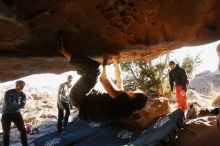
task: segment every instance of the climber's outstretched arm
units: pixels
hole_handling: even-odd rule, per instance
[[[111,82],[107,77],[106,70],[106,66],[108,62],[109,56],[104,56],[103,59],[103,65],[102,63],[103,68],[100,78],[100,82],[101,82],[104,88],[107,92],[112,98],[116,98],[122,91],[121,90],[116,88],[115,86],[114,88],[114,83]]]

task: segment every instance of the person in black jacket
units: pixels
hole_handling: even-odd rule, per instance
[[[184,68],[182,68],[177,64],[173,61],[170,61],[169,64],[171,71],[169,73],[169,79],[171,90],[172,92],[175,86],[176,92],[176,97],[178,105],[178,107],[182,109],[185,113],[186,115],[187,109],[187,99],[186,95],[187,87],[188,83],[187,74]]]

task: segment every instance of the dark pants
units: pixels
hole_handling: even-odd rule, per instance
[[[22,145],[24,146],[28,146],[26,131],[24,124],[24,122],[21,114],[19,113],[15,113],[11,114],[3,114],[2,116],[1,123],[2,121],[3,135],[3,146],[9,146],[10,136],[11,121],[12,123],[13,121],[16,127],[17,127],[20,132],[21,140]]]
[[[97,62],[89,58],[82,56],[72,56],[70,63],[78,71],[76,72],[82,76],[72,88],[70,94],[70,98],[73,105],[79,109],[79,118],[82,120],[98,122],[112,122],[116,121],[121,118],[128,117],[129,117],[132,112],[130,111],[132,110],[131,105],[130,99],[128,97],[127,93],[123,92],[122,93],[118,98],[111,98],[109,94],[100,93],[100,95],[98,91],[93,90],[94,87],[100,74],[99,68],[100,64]]]
[[[79,55],[75,55],[71,57],[71,59],[70,64],[73,65],[79,75],[81,75],[80,79],[75,84],[72,88],[70,94],[71,104],[78,108],[80,108],[80,106],[82,102],[86,96],[94,87],[97,82],[97,79],[100,73],[99,68],[99,63],[89,58]]]
[[[62,131],[62,127],[65,127],[67,125],[69,116],[70,114],[70,107],[68,102],[61,102],[61,103],[63,107],[63,109],[60,109],[58,105],[58,120],[57,127],[57,131],[60,132]],[[65,112],[65,117],[64,114],[64,110]]]

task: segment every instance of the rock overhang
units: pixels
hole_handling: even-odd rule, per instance
[[[132,0],[78,0],[74,1],[68,0],[18,0],[0,0],[0,52],[1,82],[32,74],[51,72],[57,73],[72,69],[57,51],[57,42],[54,38],[59,31],[63,31],[68,47],[75,49],[86,55],[98,60],[106,53],[119,52],[124,60],[137,59],[149,60],[177,48],[185,46],[190,46],[203,44],[219,40],[220,32],[220,1],[216,0],[175,1],[173,0],[166,1],[162,0],[140,0],[136,1]],[[64,67],[58,67],[60,63]]]

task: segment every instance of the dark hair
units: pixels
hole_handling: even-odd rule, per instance
[[[73,79],[73,76],[72,75],[68,75],[67,79]]]
[[[135,98],[132,98],[131,101],[131,107],[133,111],[138,110],[143,108],[148,100],[148,98],[146,94],[147,93],[141,92],[139,93],[133,93],[135,94]]]
[[[174,65],[176,63],[173,61],[171,61],[170,60],[169,65]]]
[[[25,82],[23,80],[20,80],[16,81],[15,85],[16,83],[16,87],[18,85],[25,85]]]

